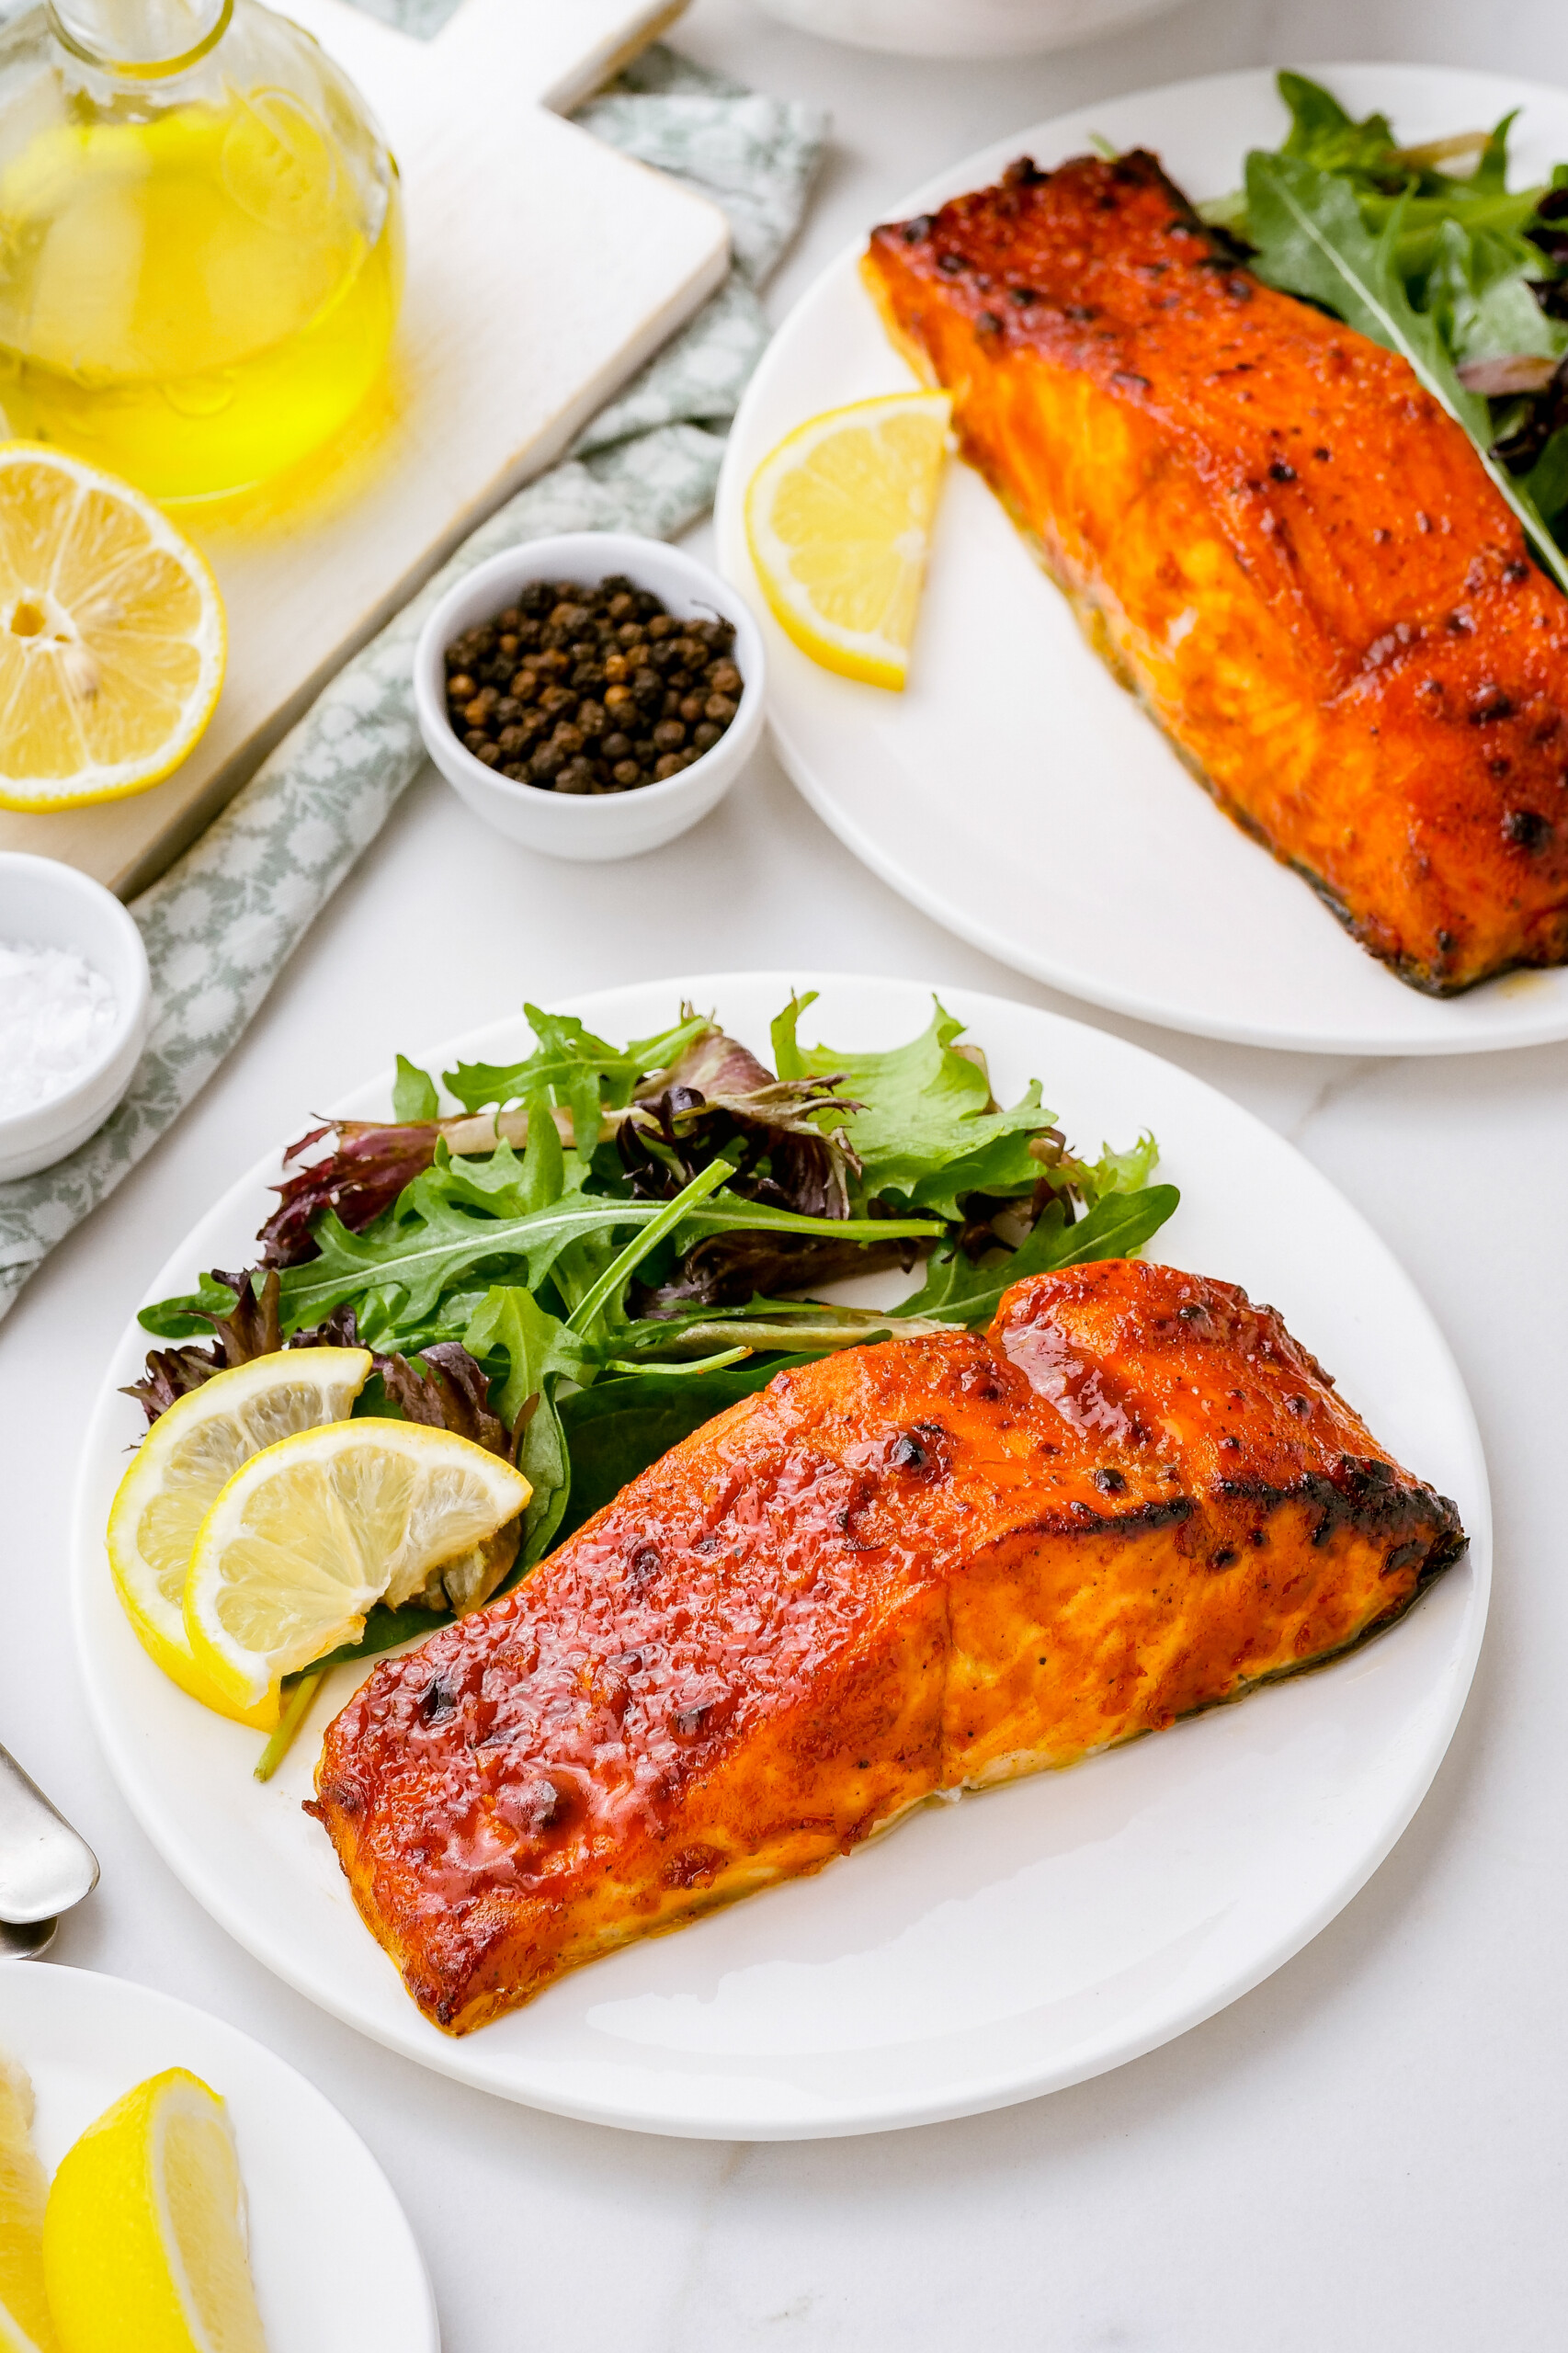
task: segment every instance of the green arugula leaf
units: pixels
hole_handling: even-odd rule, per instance
[[[393,1118],[400,1123],[433,1122],[438,1115],[438,1094],[434,1080],[400,1053],[396,1057],[396,1074],[392,1092]]]
[[[529,1099],[536,1093],[574,1110],[574,1131],[581,1133],[576,1116],[579,1110],[597,1139],[602,1108],[618,1108],[629,1103],[640,1079],[672,1063],[710,1024],[703,1017],[688,1015],[667,1032],[619,1048],[592,1035],[579,1019],[526,1005],[524,1010],[536,1041],[533,1053],[510,1065],[463,1064],[445,1074],[445,1084],[468,1111]]]
[[[595,1377],[590,1354],[565,1323],[541,1307],[529,1290],[518,1285],[495,1285],[486,1291],[465,1328],[462,1345],[487,1368],[498,1355],[506,1361],[502,1385],[494,1401],[494,1410],[508,1428],[513,1427],[530,1396],[541,1392],[547,1380],[563,1376],[585,1384]]]
[[[329,1210],[315,1227],[319,1256],[281,1274],[281,1313],[286,1333],[322,1321],[335,1306],[369,1295],[396,1293],[394,1325],[417,1324],[431,1317],[443,1292],[461,1277],[495,1261],[494,1272],[521,1273],[528,1288],[536,1291],[562,1251],[575,1240],[620,1229],[639,1229],[665,1218],[670,1205],[568,1191],[549,1204],[515,1216],[475,1215],[464,1198],[452,1198],[453,1170],[437,1166],[414,1181],[390,1213],[359,1234],[352,1233]],[[817,1234],[851,1242],[927,1237],[940,1231],[929,1219],[843,1221],[805,1217],[736,1198],[725,1192],[684,1211],[675,1246],[682,1250],[705,1234],[745,1229]]]
[[[465,1202],[498,1217],[528,1216],[563,1198],[569,1189],[565,1156],[546,1097],[541,1092],[528,1098],[528,1131],[522,1157],[503,1139],[487,1155],[453,1155],[443,1142],[437,1147],[436,1169],[449,1198]]]
[[[534,1489],[524,1513],[517,1574],[535,1563],[553,1541],[570,1495],[572,1466],[554,1392],[559,1380],[591,1381],[594,1373],[577,1337],[520,1286],[494,1286],[488,1292],[465,1330],[464,1346],[486,1365],[497,1354],[505,1357],[507,1369],[494,1406],[508,1427],[513,1427],[531,1396],[539,1400],[525,1430],[517,1464]]]
[[[195,1293],[174,1296],[145,1307],[139,1313],[138,1321],[145,1330],[162,1338],[212,1337],[212,1319],[233,1317],[239,1302],[232,1288],[213,1282],[210,1275],[203,1273]]]
[[[1131,1256],[1170,1218],[1180,1201],[1177,1188],[1163,1185],[1108,1194],[1085,1216],[1068,1227],[1061,1203],[1051,1202],[1019,1248],[1001,1266],[976,1266],[960,1250],[932,1261],[925,1286],[892,1312],[898,1318],[917,1317],[977,1328],[992,1320],[1005,1290],[1029,1275],[1106,1258]]]
[[[688,1212],[715,1193],[733,1173],[733,1165],[721,1155],[690,1180],[621,1250],[574,1305],[567,1322],[575,1335],[589,1336],[605,1311],[616,1308],[637,1267],[665,1236],[682,1225]]]
[[[1323,171],[1372,174],[1388,168],[1396,144],[1387,117],[1375,113],[1358,124],[1327,89],[1299,74],[1285,69],[1277,75],[1277,87],[1291,116],[1291,126],[1279,152],[1302,158]]]
[[[889,1336],[896,1330],[893,1309],[849,1307],[812,1300],[775,1301],[756,1297],[744,1307],[699,1309],[684,1315],[630,1323],[616,1336],[620,1359],[629,1359],[634,1369],[686,1373],[699,1371],[710,1360],[710,1352],[740,1346],[752,1352],[812,1358]]]
[[[1492,430],[1486,402],[1461,387],[1433,317],[1415,310],[1396,264],[1404,200],[1395,205],[1380,239],[1369,234],[1351,185],[1300,157],[1253,151],[1246,162],[1249,233],[1258,251],[1255,267],[1271,284],[1329,308],[1357,331],[1405,358],[1424,388],[1449,412],[1468,433],[1484,467],[1558,584],[1568,590],[1568,560],[1557,546],[1528,492],[1491,455]]]

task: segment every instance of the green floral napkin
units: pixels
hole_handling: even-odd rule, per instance
[[[702,515],[711,500],[727,426],[768,333],[756,290],[799,224],[826,129],[811,106],[761,97],[655,47],[576,117],[608,142],[675,176],[723,206],[732,223],[735,264],[726,286],[583,433],[567,460],[522,491],[475,533],[413,602],[335,678],[297,727],[190,850],[131,907],[148,948],[155,1007],[149,1043],[126,1099],[102,1130],[66,1160],[35,1176],[0,1184],[0,1318],[45,1255],[124,1177],[199,1091],[241,1036],[302,934],[381,825],[424,759],[409,685],[412,650],[426,614],[454,579],[489,554],[520,540],[566,530],[617,528],[667,538]],[[374,12],[426,37],[449,11],[449,0],[374,0]]]

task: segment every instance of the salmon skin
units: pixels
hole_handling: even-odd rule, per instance
[[[1568,600],[1532,563],[1521,530],[1466,435],[1400,358],[1305,303],[1268,289],[1208,232],[1149,153],[1077,158],[1047,176],[1024,160],[996,185],[873,233],[863,269],[894,339],[924,376],[951,391],[960,440],[1072,603],[1087,637],[1224,809],[1317,890],[1361,944],[1416,988],[1448,995],[1515,966],[1561,964],[1568,951]]]
[[[430,2020],[460,2034],[529,1999],[564,1971],[778,1880],[819,1869],[926,1799],[1062,1765],[1332,1656],[1398,1617],[1465,1541],[1454,1506],[1399,1469],[1270,1311],[1225,1284],[1123,1259],[1028,1279],[1006,1292],[990,1332],[890,1340],[786,1371],[674,1448],[507,1596],[374,1671],[326,1733],[314,1801],[365,1918]]]

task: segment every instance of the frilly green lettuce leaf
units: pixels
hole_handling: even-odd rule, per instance
[[[1012,1109],[993,1109],[984,1063],[955,1049],[965,1026],[937,1003],[928,1029],[903,1047],[860,1054],[799,1043],[798,1021],[813,998],[795,998],[773,1025],[773,1049],[780,1077],[840,1074],[862,1108],[843,1117],[842,1131],[860,1166],[855,1190],[862,1200],[891,1196],[953,1221],[960,1215],[959,1198],[967,1192],[1016,1195],[1031,1191],[1040,1171],[1028,1144],[1052,1125],[1036,1081]]]

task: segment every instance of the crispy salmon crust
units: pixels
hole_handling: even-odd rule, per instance
[[[1006,1295],[991,1332],[888,1341],[788,1371],[673,1449],[506,1597],[375,1670],[327,1731],[315,1800],[362,1914],[427,2018],[460,2034],[529,1999],[563,1971],[781,1878],[815,1870],[928,1797],[1071,1762],[1336,1654],[1399,1616],[1464,1544],[1455,1507],[1395,1465],[1272,1312],[1229,1286],[1141,1262],[1106,1261],[1023,1281]]]
[[[1447,995],[1514,966],[1559,964],[1568,954],[1568,603],[1531,562],[1520,529],[1461,427],[1422,388],[1406,362],[1306,304],[1270,290],[1217,244],[1149,153],[1077,159],[1047,176],[1016,165],[1002,183],[872,234],[864,272],[894,338],[923,375],[952,392],[960,440],[1072,602],[1087,637],[1226,811],[1317,889],[1362,944],[1417,988]]]

